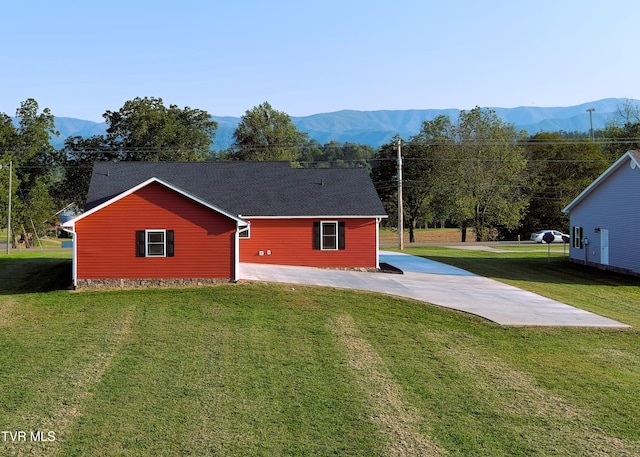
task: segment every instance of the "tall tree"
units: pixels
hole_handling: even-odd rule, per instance
[[[326,168],[334,167],[350,168],[359,167],[370,168],[369,161],[375,157],[376,151],[372,146],[348,142],[344,144],[333,140],[321,146],[317,140],[310,140],[307,145],[303,148],[299,158],[302,166]]]
[[[11,118],[6,113],[0,113],[0,163],[2,167],[0,170],[0,226],[6,227],[8,221],[9,181],[11,180],[13,185],[11,198],[12,202],[18,202],[16,189],[19,182],[15,173],[15,167],[11,170],[12,176],[9,175],[10,169],[7,165],[14,160],[15,148],[17,144],[18,133]],[[15,206],[12,212],[15,213]]]
[[[450,187],[451,176],[455,176],[454,162],[452,158],[455,150],[455,127],[448,116],[440,115],[432,120],[423,122],[420,132],[409,140],[413,144],[418,144],[427,151],[423,159],[429,161],[428,173],[423,180],[429,186],[429,214],[434,221],[438,221],[443,225],[445,221],[454,218],[457,210]]]
[[[55,120],[53,115],[47,107],[39,113],[39,104],[33,99],[28,99],[21,103],[20,107],[16,112],[16,116],[19,120],[17,131],[18,135],[13,147],[14,159],[21,170],[17,173],[22,182],[23,190],[28,190],[34,180],[38,177],[51,176],[54,166],[59,163],[59,154],[50,143],[50,135],[60,135],[55,126]]]
[[[56,194],[63,207],[72,203],[79,208],[84,207],[89,186],[94,162],[102,161],[111,161],[120,159],[119,149],[110,147],[104,136],[94,136],[90,138],[85,138],[78,136],[66,138],[63,149],[65,165],[64,179],[56,186]]]
[[[50,136],[60,134],[55,130],[54,117],[47,107],[40,112],[38,103],[33,99],[26,99],[15,112],[18,122],[17,128],[12,131],[5,114],[1,123],[0,142],[3,146],[3,163],[11,161],[15,170],[11,186],[15,190],[12,196],[12,232],[21,234],[27,242],[32,238],[27,235],[35,230],[41,233],[55,212],[55,203],[49,191],[54,181],[56,169],[60,162],[60,154],[50,145]]]
[[[600,132],[602,137],[606,139],[606,143],[602,146],[604,154],[609,161],[613,162],[623,155],[626,151],[640,149],[640,106],[631,101],[625,101],[618,109],[615,117],[608,122],[602,132]]]
[[[89,138],[71,137],[66,140],[64,149],[65,175],[56,192],[65,204],[73,202],[81,208],[84,204],[94,162],[119,160],[134,161],[201,161],[211,157],[211,148],[217,124],[206,111],[186,107],[181,109],[175,105],[165,106],[162,99],[144,97],[127,101],[118,111],[106,111],[103,115],[108,124],[107,136],[96,136]]]
[[[436,164],[436,158],[442,145],[434,141],[434,136],[439,135],[434,131],[438,127],[429,122],[425,122],[422,133],[401,144],[401,154],[403,158],[403,180],[402,187],[403,219],[409,230],[409,242],[415,242],[415,229],[424,224],[429,217],[434,215],[434,197],[439,184],[439,176]],[[397,159],[398,151],[398,142],[402,140],[397,135],[391,142],[382,146],[376,156],[377,165],[372,169],[372,178],[382,201],[390,215],[397,218],[398,210]]]
[[[301,151],[308,142],[308,134],[298,131],[287,113],[273,109],[267,101],[247,111],[241,118],[240,122],[233,135],[235,139],[232,157],[237,160],[278,161],[297,161]]]
[[[526,144],[526,149],[531,179],[528,182],[527,188],[530,198],[530,203],[518,233],[524,236],[541,229],[551,228],[561,230],[568,230],[568,218],[561,210],[606,169],[609,163],[601,149],[587,138],[581,141],[564,139],[560,133],[541,132],[531,137]]]
[[[106,111],[103,116],[108,125],[106,142],[111,149],[118,150],[122,160],[137,161],[197,161],[209,158],[217,124],[206,111],[186,107],[182,109],[175,105],[165,106],[161,98],[139,97],[128,101],[117,111]]]
[[[490,231],[500,225],[510,230],[518,226],[529,203],[521,184],[526,181],[526,154],[520,143],[526,138],[525,132],[518,132],[513,125],[504,123],[493,110],[477,107],[469,111],[461,111],[456,131],[457,147],[456,156],[453,160],[453,173],[449,178],[452,184],[452,195],[455,199],[458,210],[456,218],[463,231],[462,238],[466,241],[466,228],[471,226],[474,230],[478,241],[492,237]]]
[[[4,113],[0,113],[0,153],[4,154],[15,146],[17,142],[18,133],[14,125],[12,119],[8,115]]]

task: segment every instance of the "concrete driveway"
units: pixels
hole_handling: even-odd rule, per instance
[[[241,263],[240,268],[240,278],[246,280],[324,286],[378,292],[417,300],[477,315],[503,325],[534,326],[625,327],[629,326],[613,320],[486,278],[452,266],[401,253],[381,251],[380,261],[399,268],[404,274],[373,273],[303,267]]]

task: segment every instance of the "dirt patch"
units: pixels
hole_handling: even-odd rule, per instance
[[[461,229],[453,229],[433,229],[419,230],[415,232],[415,244],[432,244],[461,243]],[[381,246],[390,246],[398,244],[398,236],[397,232],[393,232],[386,230],[382,230],[379,236],[379,242]],[[475,237],[472,231],[467,231],[467,243],[475,243]],[[403,237],[405,245],[410,245],[409,240],[409,234],[406,230]]]
[[[418,432],[418,427],[423,419],[416,410],[404,402],[401,388],[394,382],[390,373],[373,347],[365,340],[356,327],[352,317],[345,314],[335,318],[330,325],[332,331],[338,338],[347,358],[349,365],[357,374],[357,378],[360,388],[367,397],[372,410],[372,420],[378,424],[389,440],[388,454],[392,456],[435,456],[444,455],[443,451],[427,437]]]
[[[11,325],[13,319],[12,315],[16,302],[16,300],[12,298],[6,299],[0,302],[0,328],[7,327]]]

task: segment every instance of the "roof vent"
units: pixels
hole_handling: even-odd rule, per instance
[[[324,183],[324,179],[322,178],[321,177],[320,184],[322,186],[326,185]]]

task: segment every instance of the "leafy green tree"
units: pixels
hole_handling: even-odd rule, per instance
[[[14,159],[19,170],[18,174],[23,186],[22,190],[29,189],[37,177],[51,177],[54,167],[60,162],[60,155],[50,143],[50,135],[60,135],[55,128],[54,116],[47,107],[40,112],[38,104],[33,98],[22,102],[15,115],[19,119],[16,142],[13,146]]]
[[[429,161],[428,176],[426,177],[429,187],[429,204],[428,213],[434,221],[439,221],[443,226],[445,221],[454,218],[457,210],[450,187],[451,177],[455,175],[454,161],[452,159],[455,149],[455,127],[448,116],[440,115],[432,120],[423,122],[420,132],[409,140],[413,144],[418,144],[427,149],[424,159]]]
[[[412,233],[417,225],[429,218],[440,221],[448,220],[459,225],[462,230],[462,241],[466,241],[466,228],[472,228],[478,240],[493,238],[492,234],[498,227],[510,229],[517,227],[529,202],[522,186],[527,180],[527,159],[524,148],[520,144],[525,137],[524,132],[517,132],[512,125],[503,123],[492,110],[483,110],[478,107],[468,112],[462,111],[456,125],[445,115],[423,123],[421,131],[402,148],[403,162],[403,206],[412,241]],[[378,163],[373,172],[374,182],[390,215],[395,212],[397,193],[394,178],[397,167],[395,161],[397,146],[391,143],[382,147],[377,155]]]
[[[12,120],[9,116],[4,113],[0,113],[0,153],[4,155],[9,150],[16,146],[17,142],[18,133],[14,125]]]
[[[14,161],[14,153],[12,150],[17,144],[18,133],[11,118],[4,113],[0,113],[0,163],[3,167],[0,171],[0,226],[6,228],[8,220],[9,182],[12,179],[12,202],[18,202],[16,190],[19,182],[15,173],[15,168],[11,169],[12,176],[9,176],[9,169],[8,164]],[[15,213],[15,209],[11,213]]]
[[[401,145],[401,152],[403,159],[403,200],[403,219],[409,230],[409,242],[415,242],[415,229],[419,226],[424,224],[430,212],[434,198],[435,190],[438,185],[438,177],[436,173],[434,157],[438,150],[437,146],[417,137]],[[376,156],[377,166],[373,168],[372,178],[385,208],[390,216],[397,218],[398,204],[397,166],[398,144],[400,139],[397,135],[391,142],[382,146]]]
[[[2,148],[2,162],[5,166],[10,160],[13,166],[12,187],[12,232],[21,234],[26,241],[32,239],[28,234],[34,231],[42,233],[55,212],[55,203],[50,193],[50,189],[57,175],[55,173],[60,162],[60,154],[50,145],[50,135],[59,135],[55,128],[53,115],[47,107],[40,112],[38,104],[33,98],[22,102],[16,113],[18,124],[15,128],[6,114],[2,114],[0,121],[0,144]],[[2,200],[8,200],[8,175],[3,181]],[[3,215],[3,220],[7,219],[6,209]]]
[[[276,161],[297,161],[301,151],[308,142],[308,135],[298,130],[292,122],[288,114],[273,109],[267,101],[246,111],[234,133],[233,158],[237,160]]]
[[[531,179],[528,181],[527,190],[531,202],[517,234],[526,237],[537,230],[550,228],[567,231],[569,227],[568,217],[562,213],[562,209],[607,168],[609,162],[600,147],[586,138],[581,141],[564,139],[560,133],[541,132],[531,137],[526,144],[526,150]]]
[[[211,148],[217,124],[206,111],[187,107],[180,109],[176,105],[164,106],[162,99],[144,97],[127,101],[118,111],[106,111],[103,116],[108,124],[107,136],[96,136],[89,138],[71,137],[66,140],[63,150],[65,169],[64,179],[57,187],[56,192],[64,206],[72,202],[81,208],[85,201],[93,166],[96,161],[199,161],[211,158]]]
[[[63,149],[65,168],[64,178],[56,187],[55,193],[60,201],[60,205],[64,207],[72,203],[80,209],[84,206],[94,163],[100,161],[113,161],[120,158],[120,150],[110,147],[104,136],[94,136],[90,138],[85,138],[77,136],[67,138]]]
[[[599,133],[606,141],[603,146],[603,151],[607,159],[612,163],[628,151],[640,149],[640,107],[632,102],[628,101],[619,107],[615,118],[609,121],[602,132]]]
[[[374,157],[376,152],[375,149],[368,145],[364,145],[350,142],[345,142],[342,149],[343,154],[342,158],[338,160],[339,166],[348,167],[363,167],[370,168],[370,160]]]
[[[393,225],[398,220],[397,163],[397,158],[398,142],[402,140],[397,134],[390,142],[381,146],[375,157],[375,164],[372,171],[372,179],[375,187],[389,217],[388,222]],[[403,208],[405,196],[403,192]]]
[[[120,160],[137,161],[201,161],[211,157],[211,148],[215,135],[217,124],[206,111],[186,107],[182,109],[175,105],[165,106],[161,98],[139,97],[128,101],[117,111],[106,111],[103,116],[108,125],[106,143],[111,149],[119,151]]]
[[[306,145],[301,149],[298,159],[300,164],[304,167],[315,167],[319,166],[317,162],[322,160],[323,154],[323,147],[318,141],[314,139],[310,139]]]
[[[370,161],[374,158],[376,151],[373,147],[349,142],[343,143],[333,141],[320,145],[318,141],[312,139],[308,143],[302,150],[299,156],[299,160],[302,166],[307,167],[329,168],[332,167],[364,167],[370,170]]]
[[[528,200],[522,186],[527,179],[527,160],[525,150],[520,144],[526,137],[525,132],[518,132],[513,125],[504,123],[493,110],[483,109],[477,107],[469,111],[461,111],[456,131],[457,150],[456,156],[452,158],[453,172],[448,178],[452,185],[451,191],[457,210],[455,218],[462,230],[462,241],[466,241],[466,229],[470,227],[474,229],[477,241],[493,238],[491,231],[499,226],[512,229],[518,226],[528,205]]]

